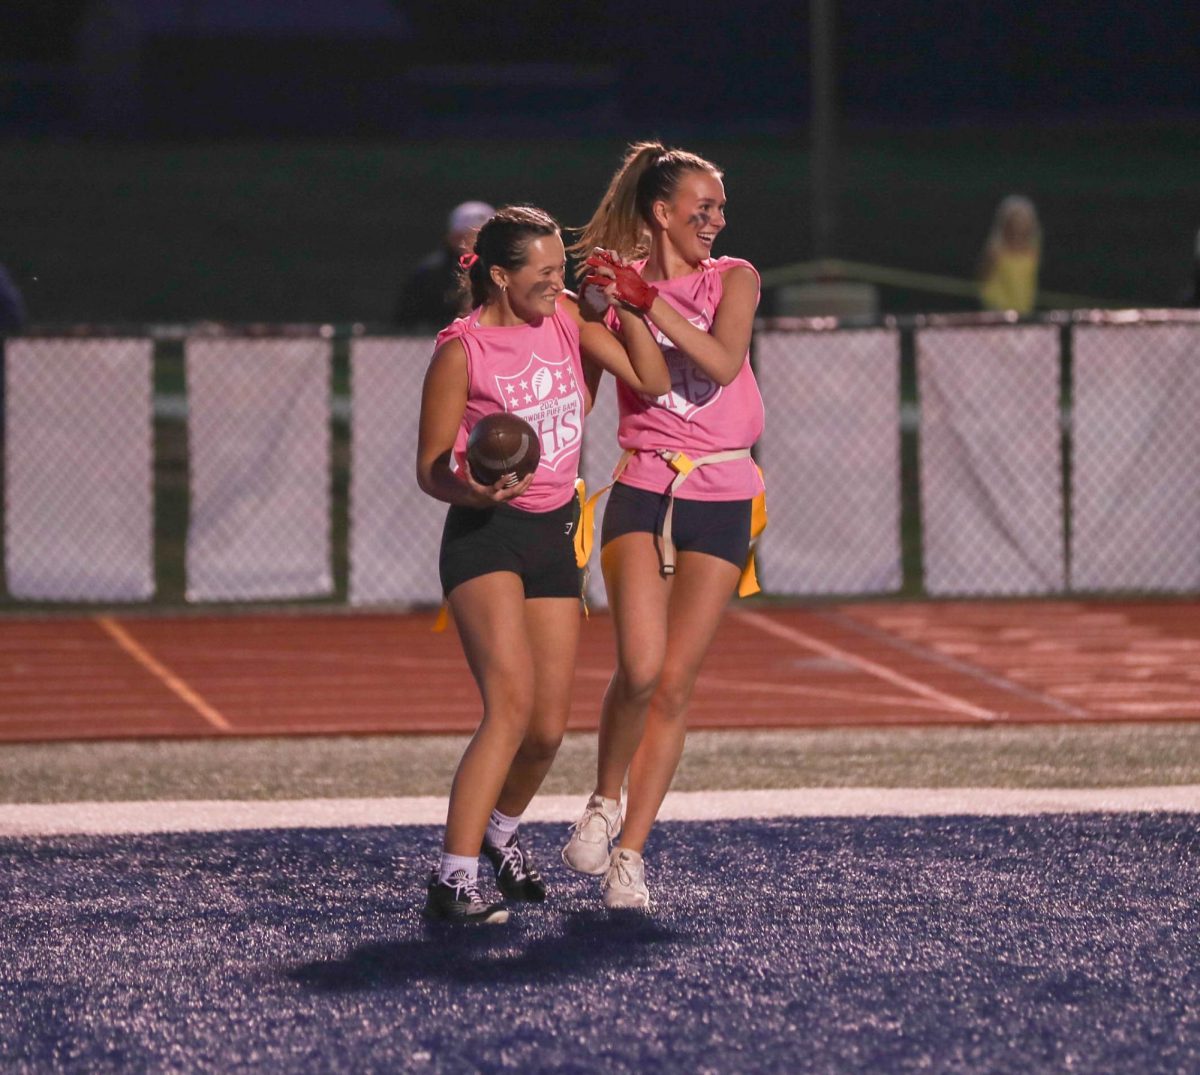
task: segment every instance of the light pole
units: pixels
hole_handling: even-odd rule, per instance
[[[812,131],[811,186],[812,195],[811,216],[814,259],[833,256],[836,215],[834,189],[835,151],[835,88],[836,78],[834,66],[835,0],[810,0],[811,72],[811,125]]]

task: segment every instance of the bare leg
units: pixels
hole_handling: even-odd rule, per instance
[[[467,660],[482,695],[484,715],[460,762],[452,784],[444,844],[446,853],[471,857],[478,855],[490,813],[499,795],[510,766],[527,731],[534,703],[534,658],[526,626],[524,590],[520,579],[510,572],[496,572],[467,580],[448,595]]]
[[[501,812],[514,817],[522,814],[540,787],[553,762],[564,732],[569,713],[580,624],[579,602],[577,598],[538,598],[525,601],[525,616],[529,639],[535,658],[533,665],[533,712],[528,728],[509,770],[496,805]]]
[[[667,650],[668,609],[674,581],[662,578],[653,534],[628,533],[603,546],[602,562],[616,636],[617,666],[604,696],[600,721],[596,792],[610,799],[618,799],[631,762],[642,736],[648,707],[653,696]]]
[[[729,562],[703,553],[681,553],[669,605],[666,652],[655,692],[646,712],[644,731],[630,765],[628,803],[619,846],[641,853],[681,757],[686,733],[686,712],[696,680],[727,603],[736,586],[741,571]]]

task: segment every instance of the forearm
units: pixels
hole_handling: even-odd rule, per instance
[[[473,508],[487,508],[493,506],[491,501],[473,490],[450,466],[451,453],[447,451],[430,462],[422,462],[418,464],[417,473],[418,484],[425,493],[436,499],[449,504]]]
[[[754,312],[757,306],[757,275],[750,269],[732,271],[726,278],[726,293],[722,298],[711,332],[695,327],[660,295],[658,289],[642,277],[636,269],[623,263],[608,251],[597,250],[586,261],[592,272],[586,282],[603,289],[627,308],[649,317],[666,338],[691,358],[700,369],[720,385],[730,384],[742,369],[749,346]]]
[[[637,382],[631,385],[638,391],[650,396],[661,396],[671,391],[670,375],[660,346],[642,317],[626,309],[618,307],[617,313],[622,339]]]
[[[683,352],[705,373],[720,385],[727,385],[733,381],[741,370],[746,358],[746,350],[732,351],[713,335],[693,325],[662,297],[657,295],[648,316],[667,339]]]

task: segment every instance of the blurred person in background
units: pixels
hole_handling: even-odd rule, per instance
[[[25,323],[25,308],[21,293],[4,266],[0,263],[0,445],[3,440],[5,408],[5,374],[3,337],[21,332]]]
[[[392,321],[401,327],[438,329],[467,312],[468,297],[460,290],[459,259],[472,248],[478,229],[496,213],[492,206],[483,201],[468,201],[458,205],[450,213],[441,245],[422,260],[404,284],[398,297]]]
[[[0,263],[0,336],[14,334],[21,331],[25,322],[25,310],[23,300],[20,292],[3,265]]]
[[[1015,193],[1004,198],[997,207],[981,259],[979,271],[981,305],[987,310],[1015,311],[1021,314],[1031,313],[1036,305],[1041,247],[1041,230],[1036,210],[1031,200]]]

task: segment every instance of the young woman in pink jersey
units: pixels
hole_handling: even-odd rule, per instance
[[[505,921],[509,912],[480,896],[477,876],[480,848],[495,868],[498,887],[510,899],[542,901],[546,888],[516,833],[520,817],[550,767],[567,721],[580,617],[581,576],[573,548],[578,506],[575,491],[584,418],[601,370],[608,370],[633,390],[658,393],[670,386],[663,355],[638,314],[617,312],[619,337],[601,322],[583,320],[575,297],[564,289],[565,253],[557,223],[541,209],[507,206],[481,226],[473,254],[464,257],[474,309],[442,331],[424,383],[417,450],[417,479],[423,491],[449,504],[439,562],[442,583],[483,701],[483,718],[461,760],[452,785],[442,860],[428,885],[426,913],[433,917],[469,922]],[[516,412],[539,433],[541,459],[534,473],[509,486],[507,474],[490,487],[475,482],[463,460],[468,433],[481,416],[498,411]]]
[[[602,532],[602,565],[616,633],[617,664],[602,707],[596,787],[562,854],[568,867],[603,877],[604,901],[610,907],[650,907],[642,850],[682,754],[688,704],[706,653],[748,554],[752,503],[763,483],[749,452],[763,429],[763,404],[747,358],[760,291],[757,271],[743,259],[712,257],[712,246],[726,223],[722,171],[697,155],[648,142],[633,145],[573,251],[591,253],[589,284],[645,314],[665,354],[673,386],[664,395],[619,385],[619,444],[626,451],[605,511]],[[628,794],[623,829],[620,799],[628,775]]]

